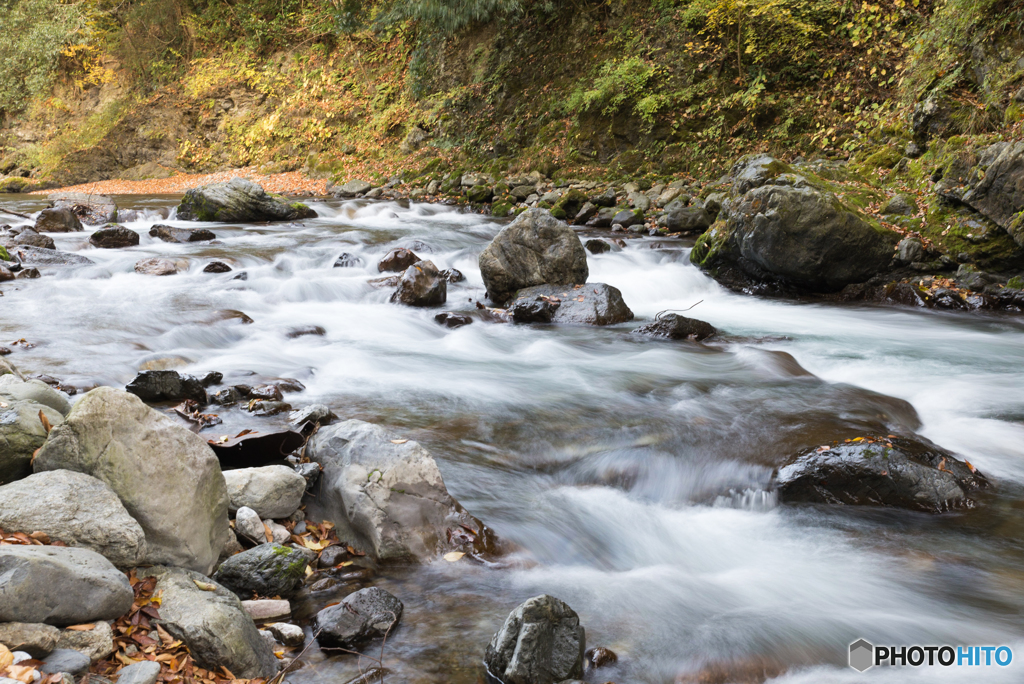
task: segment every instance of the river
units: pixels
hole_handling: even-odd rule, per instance
[[[618,652],[619,665],[589,674],[592,682],[668,684],[711,663],[776,662],[786,669],[777,682],[1021,682],[1021,668],[877,668],[862,676],[846,666],[847,644],[861,637],[875,644],[1008,644],[1024,659],[1024,321],[1014,316],[768,300],[728,292],[688,263],[691,242],[638,237],[612,253],[589,255],[590,280],[614,285],[641,322],[664,310],[686,310],[724,332],[708,344],[662,341],[630,335],[637,322],[604,328],[506,325],[481,321],[452,331],[433,322],[434,311],[389,304],[389,290],[370,287],[378,259],[395,246],[409,247],[441,268],[458,268],[468,280],[449,287],[447,309],[471,312],[484,291],[476,257],[503,223],[446,207],[388,202],[314,201],[321,218],[297,224],[229,225],[161,221],[153,210],[176,205],[174,197],[117,197],[118,206],[142,209],[147,218],[123,224],[143,235],[141,245],[129,249],[93,250],[86,233],[52,234],[58,249],[86,254],[96,265],[73,270],[44,269],[43,279],[3,283],[0,345],[23,338],[36,345],[6,357],[28,373],[48,373],[78,387],[127,384],[143,363],[179,356],[183,372],[221,371],[233,383],[280,377],[298,378],[307,390],[285,396],[295,407],[323,401],[340,416],[384,423],[432,450],[452,494],[499,534],[522,547],[512,568],[441,562],[389,571],[376,582],[406,603],[404,621],[388,641],[383,658],[398,682],[481,682],[483,650],[509,611],[527,597],[547,592],[568,602],[581,616],[589,642]],[[966,458],[997,483],[975,511],[935,516],[887,510],[778,505],[770,488],[771,469],[801,449],[875,430],[920,434]],[[353,655],[327,659],[313,647],[288,682],[343,682],[360,671]],[[147,236],[153,223],[209,227],[218,235],[214,243],[168,244]],[[282,425],[285,417],[256,418],[238,408],[218,411],[225,424],[202,432],[212,438],[241,428]],[[190,271],[167,278],[137,275],[132,265],[150,255],[187,258]],[[38,198],[12,195],[0,197],[5,207],[32,212],[45,206]],[[213,258],[228,260],[236,272],[208,275],[201,267]],[[359,268],[331,268],[342,251],[362,258]],[[321,325],[326,335],[288,338],[289,329]],[[224,316],[226,310],[244,311],[254,323]]]

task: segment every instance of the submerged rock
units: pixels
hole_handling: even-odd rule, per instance
[[[385,590],[375,587],[369,587],[349,595],[338,604],[319,611],[313,619],[312,628],[321,647],[326,648],[342,648],[354,650],[369,640],[386,635],[401,619],[404,607],[401,601]]]
[[[338,424],[322,428],[310,438],[306,453],[311,460],[320,464],[323,470],[318,501],[327,518],[339,526],[339,537],[344,537],[342,529],[351,529],[353,538],[375,557],[383,560],[400,559],[428,560],[444,552],[455,550],[476,554],[488,554],[500,551],[492,531],[466,511],[448,492],[436,463],[427,450],[416,442],[402,439],[379,426],[357,420],[348,420]]]
[[[602,283],[588,283],[572,287],[547,285],[525,288],[518,291],[510,310],[514,322],[550,322],[558,324],[591,325],[610,325],[632,320],[634,315],[623,300],[619,289]]]
[[[127,578],[102,556],[87,549],[66,547],[6,545],[0,547],[0,576],[3,580],[3,590],[0,594],[0,622],[44,623],[57,626],[63,626],[118,618],[131,608],[134,596]]]
[[[853,505],[888,506],[935,513],[975,506],[972,493],[988,486],[988,480],[970,464],[958,459],[950,453],[922,439],[888,438],[873,438],[815,450],[798,457],[794,462],[779,469],[776,480],[781,501]]]
[[[632,333],[672,339],[689,339],[697,341],[701,341],[717,334],[718,330],[708,323],[697,319],[688,318],[677,314],[670,313],[659,316],[654,322],[643,325],[633,331]]]
[[[36,472],[65,469],[89,474],[107,483],[118,496],[130,515],[139,522],[146,536],[146,562],[177,565],[210,572],[229,537],[227,490],[217,459],[205,440],[166,416],[150,408],[134,395],[107,387],[100,387],[87,393],[76,404],[63,423],[53,428],[33,464]]]
[[[519,289],[547,284],[560,285],[584,283],[589,275],[586,252],[573,229],[541,209],[529,209],[500,231],[481,253],[478,260],[489,298],[496,303],[504,303]]]
[[[348,268],[357,267],[362,264],[362,259],[349,253],[341,253],[335,261],[332,268]]]
[[[177,218],[184,220],[190,220],[240,223],[304,219],[317,217],[317,213],[304,204],[296,202],[290,204],[282,197],[269,194],[259,185],[247,179],[234,178],[226,182],[216,183],[188,190],[177,210]]]
[[[484,661],[489,673],[505,684],[554,684],[571,679],[582,679],[584,670],[585,630],[580,624],[579,616],[565,603],[548,595],[540,595],[527,600],[510,613],[500,630],[496,632],[486,650]]]
[[[398,288],[392,296],[391,301],[411,306],[424,307],[439,306],[445,303],[447,298],[447,281],[431,261],[420,261],[407,268],[398,283]]]

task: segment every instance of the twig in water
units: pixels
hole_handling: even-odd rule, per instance
[[[26,219],[31,220],[31,216],[17,212],[8,209],[0,208],[0,212],[1,212],[22,218]]]
[[[660,312],[656,315],[655,320],[660,320],[662,316],[668,313],[682,313],[690,310],[696,306],[703,302],[703,300],[699,300],[699,301],[689,307],[685,309],[679,310],[665,310]]]

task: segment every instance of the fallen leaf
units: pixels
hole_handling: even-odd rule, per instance
[[[42,410],[39,410],[38,414],[40,421],[44,429],[47,434],[51,431],[52,427]]]
[[[273,533],[270,527],[264,521],[263,525],[267,542],[272,544],[273,540]]]
[[[972,473],[976,473],[977,471],[976,467],[971,464],[970,462],[965,460],[965,463],[969,469]]]
[[[312,576],[314,573],[313,569],[308,565],[307,564],[305,571],[305,576],[308,577]]]
[[[202,591],[216,591],[217,587],[215,584],[198,580],[193,580],[195,585]]]
[[[96,625],[93,622],[88,624],[82,624],[69,626],[64,629],[70,630],[77,631],[90,631],[94,629]]]
[[[410,440],[406,439],[394,439],[390,442],[397,445],[405,444]]]
[[[444,554],[443,559],[449,562],[455,562],[463,558],[465,554],[463,552],[454,551]]]
[[[4,670],[13,663],[13,654],[7,647],[0,643],[0,671]]]

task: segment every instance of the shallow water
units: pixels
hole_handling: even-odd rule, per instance
[[[451,331],[432,322],[435,312],[388,304],[389,291],[370,287],[378,258],[400,245],[468,277],[450,288],[447,309],[471,312],[484,291],[475,257],[503,223],[445,207],[333,201],[313,204],[322,218],[297,224],[229,226],[209,223],[217,242],[175,246],[147,237],[152,223],[200,226],[150,217],[126,225],[144,236],[138,248],[93,250],[86,233],[52,234],[59,249],[86,254],[96,265],[70,271],[49,268],[41,280],[3,283],[0,345],[24,338],[37,345],[7,357],[27,372],[52,374],[75,386],[125,385],[143,363],[180,356],[184,371],[219,370],[232,383],[291,376],[307,388],[285,398],[294,405],[326,402],[340,415],[384,423],[431,448],[453,494],[474,514],[521,547],[527,563],[503,571],[459,563],[395,569],[376,582],[403,599],[407,612],[384,652],[396,682],[476,682],[482,679],[481,653],[509,610],[529,596],[551,592],[579,611],[591,645],[606,645],[620,654],[619,666],[591,673],[589,681],[668,683],[709,663],[766,660],[788,668],[778,682],[1020,682],[1021,663],[1005,668],[883,668],[861,675],[845,666],[847,644],[862,637],[876,644],[1007,644],[1024,659],[1024,554],[1021,494],[1024,477],[1024,318],[776,301],[730,294],[688,263],[688,242],[637,238],[621,250],[589,258],[591,280],[617,286],[640,321],[697,304],[690,313],[727,333],[712,345],[657,341],[629,335],[638,322],[600,329],[501,325],[482,321]],[[891,511],[779,506],[768,488],[773,466],[803,448],[864,432],[919,433],[964,456],[999,485],[978,510],[936,517]],[[342,682],[360,671],[354,656],[326,659],[313,649],[290,682]],[[133,263],[150,255],[187,258],[191,270],[169,278],[135,275]],[[202,432],[209,437],[282,421],[219,410],[225,424]],[[151,209],[175,205],[175,197],[124,197],[118,206]],[[214,257],[248,273],[246,281],[201,270]],[[42,209],[40,201],[7,195],[3,205],[23,212]],[[331,268],[342,251],[362,257],[361,268]],[[321,325],[327,335],[287,338],[290,328]],[[227,310],[244,311],[255,323],[224,317]]]

